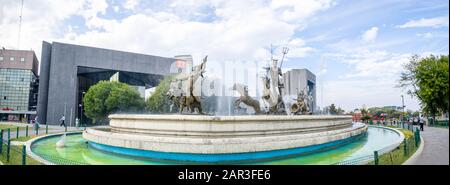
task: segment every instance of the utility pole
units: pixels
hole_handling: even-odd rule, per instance
[[[23,8],[24,0],[21,0],[21,6],[19,20],[19,25],[18,34],[17,49],[20,49],[20,44],[21,30],[22,16]]]
[[[403,112],[402,117],[402,123],[404,119],[405,109],[404,100],[404,96],[402,95],[401,94],[402,102],[402,114]]]

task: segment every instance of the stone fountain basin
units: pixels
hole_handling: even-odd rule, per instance
[[[148,151],[161,152],[196,154],[225,154],[259,152],[306,147],[330,143],[336,143],[364,134],[367,130],[367,125],[359,123],[352,123],[351,116],[325,116],[309,115],[277,116],[273,115],[243,116],[212,116],[190,115],[146,115],[124,114],[109,115],[110,121],[110,129],[98,128],[89,128],[83,132],[83,138],[96,145],[108,146]]]

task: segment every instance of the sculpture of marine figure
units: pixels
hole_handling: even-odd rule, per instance
[[[195,66],[191,73],[187,74],[181,74],[177,75],[171,83],[167,95],[174,105],[179,106],[179,111],[181,114],[186,106],[190,112],[193,113],[197,107],[197,109],[199,114],[203,114],[201,104],[201,87],[197,87],[194,85],[199,78],[199,77],[203,77],[203,74],[205,71],[207,59],[207,55],[199,66]]]
[[[263,79],[263,95],[262,97],[265,102],[269,104],[269,109],[268,113],[271,114],[286,114],[285,107],[282,97],[282,89],[284,88],[284,84],[283,84],[281,79],[280,78],[282,75],[281,69],[277,66],[277,60],[272,60],[272,65],[268,68],[266,68],[268,75],[264,76]]]
[[[310,111],[309,110],[307,104],[305,95],[303,91],[299,91],[297,95],[296,101],[291,107],[291,113],[295,115],[304,114],[305,114]]]
[[[255,112],[255,114],[261,114],[260,104],[259,102],[248,95],[248,88],[246,85],[235,83],[231,89],[237,91],[240,95],[240,97],[235,101],[234,105],[236,108],[240,108],[240,106],[239,106],[241,102],[253,108]]]
[[[293,100],[296,100],[296,102],[291,106],[291,110],[292,114],[296,115],[303,114],[312,114],[313,98],[311,95],[311,94],[307,96],[304,91],[299,91],[297,94],[297,98]]]

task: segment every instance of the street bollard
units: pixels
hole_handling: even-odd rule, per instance
[[[16,138],[20,137],[19,136],[19,127],[17,127],[16,130]]]
[[[48,134],[48,124],[46,122],[46,134]]]
[[[375,161],[374,159],[374,164],[377,165],[379,164],[378,151],[374,151],[374,157]]]
[[[24,144],[22,147],[22,165],[26,165],[26,147]]]
[[[26,137],[28,137],[28,124],[26,127]]]
[[[0,129],[0,154],[2,154],[3,144],[3,129]]]
[[[419,134],[419,130],[417,127],[415,132],[414,132],[415,146],[418,147],[419,145],[420,135]]]
[[[39,129],[40,128],[36,127],[35,134],[37,137],[38,133]]]
[[[405,157],[406,155],[407,157],[408,152],[407,151],[407,144],[406,140],[407,139],[403,140],[403,147],[404,153],[403,151]]]
[[[7,162],[9,162],[10,158],[10,146],[11,148],[10,144],[10,140],[8,138],[7,145]]]

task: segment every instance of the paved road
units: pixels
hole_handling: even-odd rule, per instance
[[[413,164],[416,165],[449,165],[449,129],[432,127],[425,127],[423,132],[420,133],[424,139],[425,144],[424,145],[423,151],[421,154]]]
[[[33,128],[32,124],[18,123],[4,122],[0,122],[0,124],[5,124],[14,125],[22,127],[25,127],[27,124],[29,128],[28,134],[29,136],[33,136],[36,134]],[[64,132],[64,127],[55,126],[53,125],[49,125],[48,131],[49,133],[53,133]],[[45,134],[45,125],[40,125],[40,128],[38,132],[38,135],[42,135]],[[12,138],[16,138],[16,129],[11,129],[10,132],[10,137]],[[26,136],[26,130],[24,129],[20,129],[19,132],[19,137]],[[71,131],[82,130],[82,128],[78,129],[77,129],[74,127],[67,127],[67,131]],[[3,139],[6,140],[7,136],[7,134],[6,129],[3,134]]]

